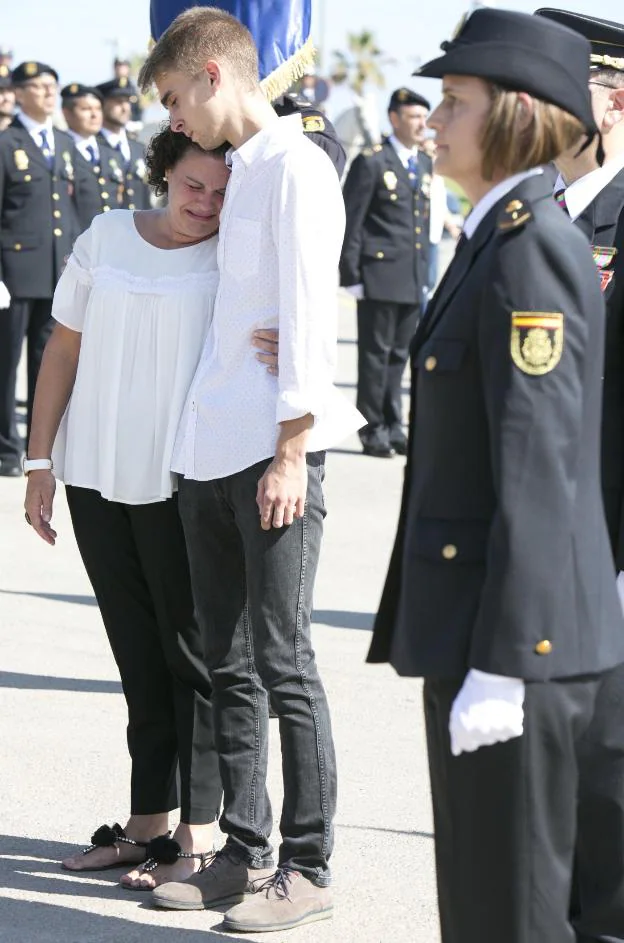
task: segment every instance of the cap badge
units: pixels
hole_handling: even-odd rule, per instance
[[[128,79],[126,76],[122,76],[118,79],[118,83],[119,87],[123,88],[127,87],[128,83]]]
[[[69,93],[72,95],[76,95],[79,89],[78,85],[74,83],[69,88]]]
[[[9,73],[9,69],[6,65],[2,64],[1,66],[0,64],[0,77],[7,77]]]
[[[38,70],[37,64],[33,62],[27,62],[24,67],[24,71],[27,76],[33,76],[37,74]]]

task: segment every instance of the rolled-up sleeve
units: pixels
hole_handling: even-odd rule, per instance
[[[345,224],[344,202],[334,168],[325,154],[314,147],[308,161],[302,160],[300,151],[286,160],[280,186],[276,188],[273,210],[273,235],[277,248],[279,271],[279,371],[276,422],[280,423],[312,414],[316,420],[325,412],[332,398],[336,356],[338,268]]]
[[[92,285],[91,261],[92,251],[92,230],[90,228],[77,239],[72,252],[62,273],[55,290],[52,309],[52,316],[59,323],[77,332],[82,333],[84,322]]]

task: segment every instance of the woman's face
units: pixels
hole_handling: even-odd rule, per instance
[[[222,155],[214,155],[207,152],[202,153],[193,149],[188,151],[168,173],[168,211],[173,229],[185,242],[198,241],[209,237],[218,231],[219,217],[229,176],[229,172]]]

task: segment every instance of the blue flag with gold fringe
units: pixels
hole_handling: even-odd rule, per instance
[[[282,94],[299,78],[314,59],[314,49],[310,38],[311,0],[222,0],[216,3],[192,2],[188,0],[150,0],[150,20],[152,39],[157,40],[180,13],[194,6],[211,6],[224,10],[237,18],[250,30],[259,52],[260,77],[266,95],[271,101]]]

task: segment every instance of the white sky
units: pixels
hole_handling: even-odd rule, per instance
[[[30,58],[47,62],[59,71],[62,84],[78,81],[90,84],[104,81],[111,77],[111,64],[115,48],[124,55],[145,50],[149,37],[149,0],[107,0],[103,3],[94,3],[89,0],[61,0],[60,4],[45,0],[3,0],[0,33],[0,45],[9,44],[15,51],[15,64]],[[425,61],[438,53],[439,43],[451,36],[458,21],[469,5],[468,0],[313,0],[313,37],[318,46],[329,53],[336,48],[345,49],[347,31],[358,32],[365,28],[373,31],[381,48],[397,62],[386,70],[387,87],[379,93],[381,110],[385,109],[387,99],[394,88],[406,83],[435,102],[440,84],[437,80],[414,79],[410,76],[418,61]],[[601,0],[598,11],[595,3],[584,0],[499,0],[497,6],[531,13],[539,5],[559,6],[579,12],[599,14],[601,18],[624,21],[624,5],[622,0]],[[329,104],[330,117],[336,115],[347,103],[345,92],[336,92]]]

